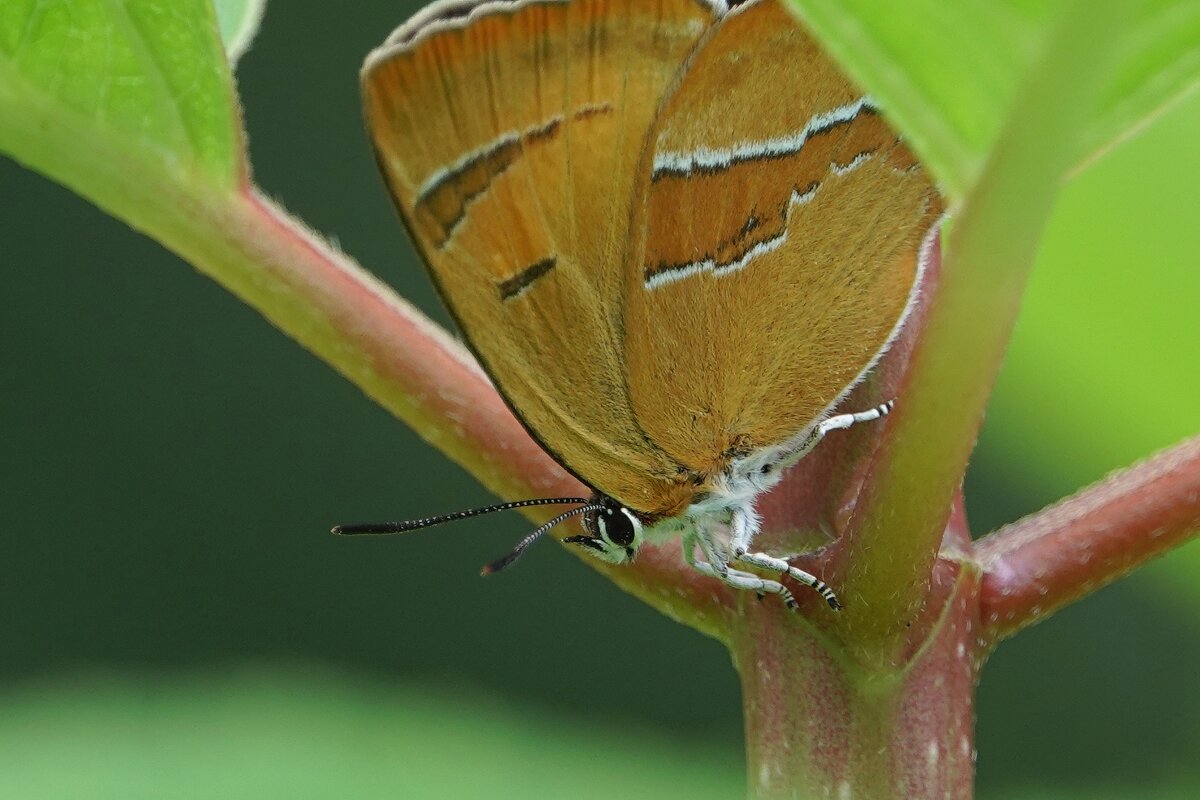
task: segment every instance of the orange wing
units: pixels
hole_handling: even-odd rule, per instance
[[[936,189],[877,111],[775,0],[758,0],[734,10],[706,35],[663,107],[650,136],[642,166],[624,289],[625,360],[636,420],[657,446],[686,468],[711,477],[735,457],[788,441],[825,414],[876,360],[903,318],[918,279],[918,251],[923,237],[942,212]]]
[[[641,150],[661,98],[691,48],[715,18],[713,6],[700,0],[514,0],[484,3],[439,2],[423,11],[368,57],[362,76],[367,122],[383,172],[444,299],[502,394],[545,448],[585,482],[637,509],[662,505],[661,482],[673,483],[679,467],[638,429],[624,382],[619,310],[631,202]]]

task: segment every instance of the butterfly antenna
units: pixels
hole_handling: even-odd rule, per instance
[[[565,512],[548,521],[519,541],[508,554],[485,565],[481,570],[480,575],[485,576],[498,572],[506,568],[516,561],[530,545],[550,530],[571,517],[593,510],[602,510],[604,506],[597,504],[588,504]]]
[[[432,517],[406,521],[341,525],[332,528],[331,533],[338,536],[359,535],[383,535],[398,534],[459,520],[496,512],[535,506],[578,503],[587,504],[591,502],[590,498],[565,497],[567,498],[542,498],[508,502],[485,507],[465,510]],[[579,509],[570,513],[580,513]]]

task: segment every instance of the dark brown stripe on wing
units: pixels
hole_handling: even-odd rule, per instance
[[[457,164],[447,168],[419,193],[414,204],[414,213],[422,220],[427,233],[439,248],[443,247],[453,235],[455,230],[465,219],[469,205],[488,190],[491,184],[520,158],[525,147],[553,140],[561,131],[564,117],[557,115],[543,124],[502,136]],[[584,105],[571,114],[574,121],[585,121],[596,116],[610,114],[613,110],[609,103]]]
[[[576,120],[583,120],[601,114],[609,114],[613,112],[613,106],[609,103],[602,103],[598,104],[591,104],[583,106],[576,111],[572,117]]]
[[[556,117],[542,125],[528,129],[519,136],[515,134],[500,139],[494,144],[472,155],[465,161],[449,169],[420,193],[414,206],[414,213],[425,220],[436,246],[440,248],[450,239],[455,229],[465,218],[469,204],[485,192],[494,180],[508,169],[520,156],[524,146],[553,138],[561,128],[561,117]]]
[[[802,152],[806,146],[814,146],[823,138],[834,132],[842,130],[867,117],[878,117],[880,111],[866,99],[859,101],[856,109],[845,117],[824,122],[798,131],[794,143],[784,141],[764,142],[761,147],[750,144],[732,148],[721,158],[719,150],[700,157],[698,153],[692,156],[697,161],[689,163],[656,163],[651,174],[652,183],[671,178],[687,179],[696,176],[709,176],[748,163],[758,163],[792,159]]]
[[[437,12],[428,15],[415,24],[411,21],[394,35],[397,44],[406,44],[410,42],[418,35],[427,29],[428,25],[458,20],[465,20],[473,10],[481,4],[482,0],[471,0],[467,2],[455,3],[445,3],[435,10]]]
[[[819,181],[812,181],[803,190],[795,188],[784,203],[767,219],[751,215],[735,235],[718,243],[715,248],[698,259],[674,263],[661,262],[644,266],[644,282],[649,287],[700,271],[710,271],[716,273],[733,269],[756,249],[771,249],[785,238],[790,211],[793,204],[805,202],[813,196],[821,185]]]
[[[458,3],[454,0],[444,0],[426,7],[393,33],[388,42],[401,45],[410,44],[432,28],[455,27],[465,27],[474,11],[484,5],[490,6],[489,13],[510,13],[530,4],[529,0],[462,0]]]
[[[828,181],[849,180],[862,160],[883,159],[888,165],[910,161],[905,149],[878,114],[860,114],[839,126],[842,132],[839,136],[810,135],[804,148],[785,155],[774,155],[769,165],[760,160],[743,159],[723,169],[704,173],[668,174],[652,186],[648,198],[657,236],[647,243],[642,275],[648,289],[701,272],[728,273],[742,268],[754,258],[781,245],[798,206],[820,201],[821,187]],[[707,203],[717,203],[721,210],[720,221],[709,225],[702,236],[682,218],[691,210]]]
[[[552,256],[536,262],[515,275],[497,284],[500,295],[502,301],[508,301],[518,296],[530,288],[532,284],[545,275],[556,266],[556,257]]]

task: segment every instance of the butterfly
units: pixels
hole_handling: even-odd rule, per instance
[[[753,0],[732,7],[721,0],[440,0],[417,14],[367,57],[362,77],[366,121],[384,178],[446,304],[502,396],[543,449],[594,491],[593,497],[525,500],[408,522],[341,526],[334,533],[394,533],[502,509],[554,503],[577,504],[534,532],[483,572],[503,569],[552,526],[580,514],[585,533],[564,539],[611,563],[627,563],[645,541],[681,540],[684,559],[699,572],[735,587],[796,603],[789,588],[752,570],[792,577],[839,607],[835,592],[814,576],[751,547],[760,525],[754,502],[829,432],[886,415],[890,402],[860,413],[832,413],[895,339],[920,290],[922,243],[943,212],[937,188],[883,118],[876,102],[855,87],[777,0]]]

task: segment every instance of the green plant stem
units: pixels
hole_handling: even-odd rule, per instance
[[[862,659],[894,659],[903,647],[905,629],[924,604],[934,563],[953,497],[959,488],[1016,315],[1040,235],[1057,193],[1058,183],[1078,153],[1077,133],[1103,80],[1108,26],[1119,25],[1120,15],[1106,4],[1103,10],[1078,2],[1064,16],[1040,66],[1032,72],[1018,104],[1021,109],[1004,132],[948,240],[942,273],[925,329],[916,348],[890,431],[864,487],[839,554],[845,590],[857,602],[847,610],[846,639]],[[1096,34],[1094,38],[1076,35],[1084,27]]]

